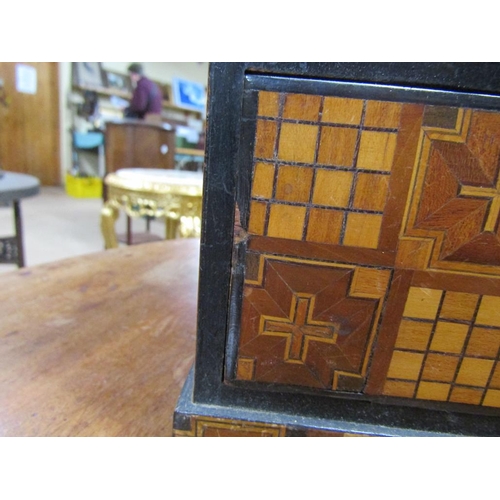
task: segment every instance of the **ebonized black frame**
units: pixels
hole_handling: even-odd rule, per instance
[[[406,406],[383,404],[367,400],[335,398],[317,394],[262,387],[257,391],[250,388],[224,384],[232,263],[234,215],[237,197],[243,204],[242,224],[246,224],[247,212],[243,201],[249,188],[249,181],[241,167],[246,161],[239,143],[249,139],[243,125],[245,110],[245,80],[258,87],[263,81],[262,77],[287,77],[297,92],[309,93],[325,80],[338,82],[337,89],[355,89],[352,83],[369,84],[363,88],[363,98],[377,98],[392,91],[398,94],[398,98],[435,104],[464,105],[490,109],[500,109],[500,64],[492,63],[212,63],[210,67],[207,118],[207,138],[200,264],[197,343],[193,397],[194,404],[213,405],[242,412],[247,409],[309,417],[406,428],[412,431],[442,432],[463,435],[500,435],[500,420],[497,410],[481,410],[482,415],[439,411],[439,405],[434,409],[423,409],[406,402]],[[273,79],[265,78],[266,89]],[[419,88],[442,92],[422,92]],[[281,90],[284,82],[276,78]],[[464,411],[472,412],[468,406]]]

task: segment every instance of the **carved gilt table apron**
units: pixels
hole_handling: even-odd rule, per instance
[[[118,247],[118,241],[114,226],[120,209],[128,215],[135,218],[147,216],[156,218],[164,217],[166,222],[166,239],[173,239],[178,234],[183,237],[199,237],[201,222],[201,209],[203,173],[155,169],[141,169],[121,169],[114,173],[107,175],[104,181],[108,191],[108,197],[101,212],[101,227],[106,249]]]

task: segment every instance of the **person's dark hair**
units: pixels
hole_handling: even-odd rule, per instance
[[[128,72],[138,74],[142,76],[143,74],[143,66],[139,63],[131,63],[128,68]]]

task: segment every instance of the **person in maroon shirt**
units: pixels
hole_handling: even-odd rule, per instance
[[[158,86],[144,75],[143,66],[138,63],[133,63],[127,68],[132,81],[135,86],[132,98],[129,106],[125,111],[125,117],[130,118],[138,118],[143,119],[147,115],[161,115],[162,107],[162,94]]]

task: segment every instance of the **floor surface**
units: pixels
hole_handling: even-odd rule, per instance
[[[23,227],[25,259],[25,266],[31,266],[51,262],[71,257],[104,251],[104,243],[100,229],[100,211],[102,207],[102,198],[76,198],[68,196],[63,187],[42,187],[39,195],[21,200],[21,208]],[[11,206],[0,206],[0,237],[14,236],[14,221],[13,210]],[[159,219],[151,222],[150,231],[164,238],[165,231],[163,221]],[[146,225],[145,220],[135,218],[132,222],[133,232],[144,232]],[[125,233],[126,217],[121,213],[116,225],[117,233]],[[18,269],[16,265],[0,264],[0,274]]]

